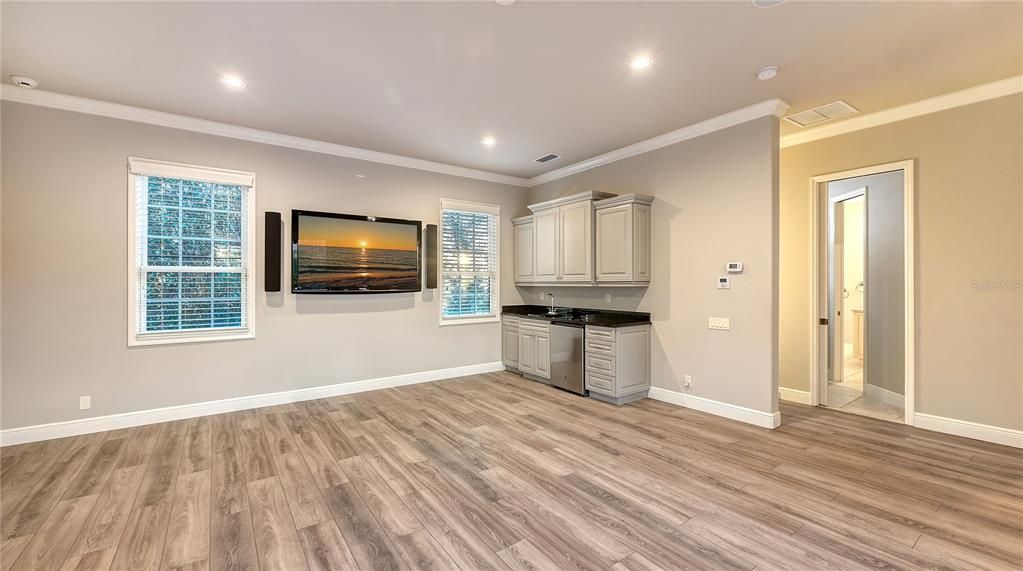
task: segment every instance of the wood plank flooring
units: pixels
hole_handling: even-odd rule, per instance
[[[1023,569],[1023,454],[1018,450],[821,409],[783,403],[783,427],[770,431],[650,400],[617,407],[571,395],[504,372],[10,447],[0,449],[0,569],[154,570],[161,569],[296,569],[373,571],[395,569],[610,569],[617,571],[672,569]]]

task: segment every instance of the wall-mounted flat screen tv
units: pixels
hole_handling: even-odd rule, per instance
[[[421,291],[421,221],[297,210],[292,210],[292,293],[392,293]]]

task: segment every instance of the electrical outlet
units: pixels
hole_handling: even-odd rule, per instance
[[[612,295],[610,294],[606,294],[605,297],[605,303],[607,304],[611,304],[612,302]]]
[[[721,330],[726,331],[730,330],[730,319],[726,317],[708,317],[708,328],[714,330]]]
[[[690,375],[684,375],[684,388],[689,389],[693,388],[692,387],[692,376]]]
[[[91,396],[80,396],[79,401],[79,410],[86,410],[91,408]]]

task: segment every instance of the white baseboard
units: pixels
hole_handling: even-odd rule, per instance
[[[779,387],[779,397],[783,400],[796,403],[809,405],[811,402],[811,394],[809,391],[805,391],[783,387]]]
[[[916,412],[914,416],[914,425],[918,428],[955,435],[1018,448],[1023,448],[1023,430],[1010,429]]]
[[[867,383],[864,386],[864,398],[867,400],[877,401],[901,409],[905,409],[905,400],[904,396],[893,391],[874,385]]]
[[[752,409],[683,393],[655,387],[651,387],[649,391],[649,398],[708,413],[766,428],[772,429],[778,427],[781,422],[780,412],[771,413]]]
[[[323,398],[382,389],[504,370],[503,362],[493,362],[349,382],[323,386],[175,406],[15,428],[0,431],[0,446],[5,446],[138,426],[149,424]]]

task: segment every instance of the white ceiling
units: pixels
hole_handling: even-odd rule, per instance
[[[788,2],[777,8],[759,9],[743,1],[731,3],[528,3],[503,8],[491,3],[289,3],[2,3],[2,75],[23,74],[39,81],[40,89],[187,115],[282,133],[522,177],[533,176],[775,96],[790,103],[792,113],[842,98],[867,113],[1023,73],[1023,3],[858,3]],[[241,75],[250,86],[243,92],[228,91],[217,80],[224,72]],[[631,55],[649,52],[655,65],[641,74],[627,69]],[[780,77],[764,83],[755,79],[756,69],[768,64],[781,66]],[[532,160],[551,151],[564,158],[540,166]],[[499,140],[494,149],[481,147],[480,139],[489,133]],[[783,134],[798,129],[783,122]]]

